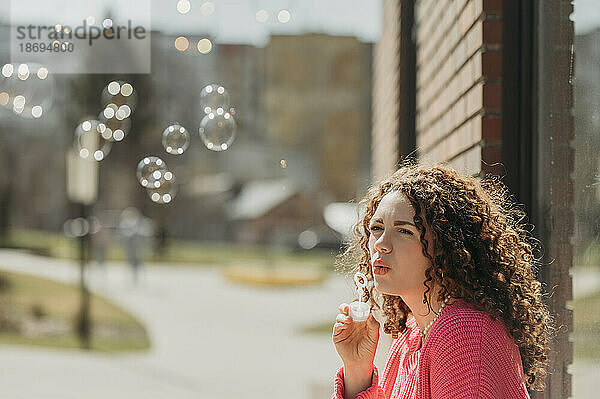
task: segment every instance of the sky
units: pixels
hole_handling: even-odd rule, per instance
[[[77,24],[91,14],[100,22],[110,8],[115,16],[134,15],[155,30],[159,30],[170,34],[206,34],[218,42],[248,44],[262,46],[266,44],[270,34],[291,34],[311,32],[355,36],[365,42],[375,42],[381,33],[382,0],[209,0],[215,7],[211,15],[202,14],[202,5],[208,0],[189,0],[190,10],[184,15],[177,11],[178,0],[99,0],[85,1],[63,0],[0,0],[0,18],[5,20],[11,15],[13,22],[55,25],[56,23],[69,24]],[[575,12],[572,17],[575,22],[576,33],[585,33],[600,27],[600,0],[574,0]],[[276,21],[278,12],[284,9],[290,11],[291,19],[287,24]],[[256,14],[259,10],[265,10],[268,14],[268,22],[258,22]]]
[[[103,20],[106,15],[106,10],[111,10],[116,20],[125,15],[133,15],[142,19],[146,26],[145,16],[149,14],[151,29],[173,34],[207,34],[217,42],[262,45],[266,44],[270,34],[292,34],[310,32],[355,36],[362,41],[373,42],[378,39],[381,29],[381,0],[211,0],[215,10],[209,15],[202,14],[202,6],[207,0],[189,0],[190,11],[184,14],[177,12],[178,0],[96,0],[92,1],[42,0],[0,0],[0,4],[7,5],[0,8],[0,15],[5,20],[8,8],[13,23],[23,24],[76,25],[89,15],[94,16],[97,21]],[[278,12],[285,9],[289,11],[291,17],[288,23],[282,23],[277,20]],[[259,10],[265,10],[268,15],[268,22],[259,22],[256,15]]]

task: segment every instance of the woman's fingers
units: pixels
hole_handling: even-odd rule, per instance
[[[348,326],[347,324],[337,322],[334,324],[333,331],[333,336],[337,336],[343,332],[347,330]]]
[[[337,329],[342,329],[347,326],[345,324],[340,322],[336,322],[334,325],[334,330]]]
[[[348,305],[347,303],[343,303],[341,304],[340,304],[339,308],[338,308],[340,312],[346,315],[348,315]]]
[[[347,316],[343,314],[338,314],[336,318],[336,322],[344,323],[348,323],[352,320],[351,316]]]

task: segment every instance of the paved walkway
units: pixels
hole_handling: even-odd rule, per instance
[[[92,289],[108,297],[133,313],[147,325],[153,348],[148,354],[114,356],[66,350],[55,350],[0,346],[0,384],[3,398],[166,398],[264,398],[321,398],[330,394],[332,377],[341,363],[328,335],[302,335],[297,332],[300,327],[326,321],[334,322],[339,303],[352,295],[350,285],[342,278],[333,276],[322,285],[302,288],[278,288],[264,289],[234,284],[224,279],[217,268],[199,268],[168,265],[146,267],[139,287],[132,287],[130,270],[123,264],[112,264],[105,270],[92,270],[90,277]],[[0,268],[33,274],[67,282],[77,282],[78,269],[75,263],[29,255],[14,251],[0,251]]]
[[[108,355],[70,350],[57,350],[10,346],[0,346],[0,384],[3,398],[210,398],[328,398],[331,391],[331,378],[341,363],[328,335],[301,335],[296,332],[300,327],[334,319],[340,302],[353,296],[350,281],[334,275],[322,285],[302,288],[277,288],[265,289],[235,284],[224,279],[217,267],[200,268],[165,265],[146,267],[139,286],[132,286],[130,271],[125,264],[113,263],[103,270],[92,268],[90,275],[92,289],[126,308],[146,324],[153,346],[149,353],[133,355]],[[66,282],[78,282],[78,266],[71,262],[34,256],[16,251],[1,250],[0,255],[0,268],[32,274]],[[569,367],[574,376],[573,397],[584,397],[594,389],[600,365],[580,362]],[[600,289],[600,274],[590,272],[573,276],[575,297]],[[389,341],[382,341],[376,359],[377,367],[383,367]]]

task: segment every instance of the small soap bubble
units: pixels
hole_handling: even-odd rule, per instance
[[[63,229],[66,236],[72,238],[78,237],[82,237],[86,235],[90,232],[90,224],[88,220],[84,218],[77,218],[73,219],[70,219],[65,222],[63,226]]]
[[[6,78],[10,78],[12,75],[14,71],[14,66],[11,64],[4,64],[2,68],[2,75]]]
[[[187,129],[179,124],[175,123],[164,130],[162,136],[162,143],[167,153],[174,155],[181,155],[189,147],[190,141],[190,135]]]
[[[38,78],[42,80],[47,78],[46,77],[48,76],[48,69],[44,67],[42,67],[38,69],[37,74]]]
[[[106,137],[106,125],[97,120],[85,120],[76,127],[74,145],[81,158],[92,159],[98,161],[100,161],[106,157],[111,150],[112,144]]]
[[[359,289],[363,289],[366,288],[368,280],[365,274],[361,272],[357,272],[354,277],[354,280],[356,284]]]
[[[200,94],[201,109],[203,110],[206,115],[220,108],[225,109],[229,108],[229,94],[227,90],[222,85],[218,84],[210,84],[203,88]]]
[[[132,85],[128,83],[124,83],[121,87],[121,91],[120,89],[121,94],[125,97],[128,97],[132,95],[134,91]]]
[[[118,82],[114,81],[112,82],[110,82],[107,86],[107,90],[110,95],[114,95],[113,96],[118,94],[120,90],[120,85]]]
[[[106,108],[105,109],[103,112],[103,116],[108,119],[113,118],[115,115],[115,110],[111,107],[110,106]],[[115,105],[113,104],[108,104],[111,105]]]
[[[98,120],[102,122],[105,126],[106,131],[104,133],[105,138],[110,141],[120,141],[124,139],[130,131],[131,125],[131,119],[127,118],[119,119],[118,115],[119,109],[116,104],[110,103],[106,107],[98,116]]]
[[[205,1],[201,6],[201,13],[204,15],[209,16],[213,14],[215,10],[215,8],[214,3],[213,3],[210,1]]]
[[[106,107],[110,104],[115,104],[117,108],[115,112],[123,106],[127,106],[129,116],[133,111],[137,103],[137,94],[132,84],[124,81],[110,81],[104,88],[101,94],[102,106]]]
[[[41,106],[37,105],[38,106],[33,106],[31,111],[32,115],[34,118],[38,118],[42,116],[43,112],[43,108]]]
[[[257,11],[255,15],[256,21],[262,23],[263,23],[267,22],[269,18],[269,14],[267,10],[263,9],[262,9],[258,11]]]
[[[311,249],[315,247],[319,242],[319,240],[317,234],[311,230],[306,230],[299,234],[298,238],[298,242],[300,246],[304,249]]]
[[[131,108],[126,104],[124,104],[119,107],[115,113],[115,118],[119,120],[122,120],[129,117],[131,114]]]
[[[228,112],[222,115],[218,115],[211,112],[202,119],[199,129],[199,134],[207,148],[214,151],[223,151],[228,149],[231,145],[235,138],[236,132],[236,124],[233,117]]]
[[[191,4],[189,0],[179,0],[176,6],[177,10],[180,14],[185,14],[189,12],[191,8]]]
[[[171,202],[174,198],[177,192],[177,187],[175,178],[171,172],[170,177],[167,181],[164,177],[167,173],[163,173],[163,177],[160,183],[162,184],[157,188],[148,188],[147,192],[149,196],[152,201],[158,204],[167,204]]]
[[[11,63],[5,64],[1,67],[0,83],[0,105],[12,110],[16,114],[25,119],[39,118],[46,114],[50,109],[53,102],[55,82],[53,76],[46,67],[36,63]]]
[[[138,162],[136,175],[139,183],[145,188],[157,188],[156,184],[158,181],[158,187],[160,186],[164,173],[167,172],[167,165],[162,159],[155,156],[147,156]],[[157,174],[154,172],[160,172]]]

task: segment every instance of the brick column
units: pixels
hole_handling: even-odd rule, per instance
[[[500,173],[487,165],[501,161],[501,118],[502,32],[501,17],[502,1],[466,0],[445,1],[419,0],[416,9],[417,43],[417,95],[416,114],[417,152],[420,158],[436,161],[444,160],[460,171],[474,175],[490,172]]]
[[[383,21],[381,37],[375,46],[373,61],[372,118],[372,160],[373,179],[377,180],[394,170],[399,158],[399,105],[400,91],[399,87],[400,45],[400,0],[383,0]]]
[[[574,151],[570,143],[574,139],[573,106],[573,88],[572,84],[574,55],[573,56],[574,28],[569,16],[573,11],[573,6],[569,0],[538,1],[538,26],[539,37],[538,46],[538,121],[538,153],[539,183],[536,189],[539,213],[536,217],[546,252],[544,259],[545,265],[540,272],[540,278],[546,291],[553,293],[548,301],[559,334],[552,343],[550,355],[550,374],[545,392],[533,397],[537,399],[554,399],[571,397],[571,376],[568,372],[568,366],[573,361],[573,344],[568,337],[573,330],[573,310],[566,302],[572,300],[572,279],[569,273],[573,263],[573,246],[570,242],[574,232],[574,187],[571,175],[574,169]]]

